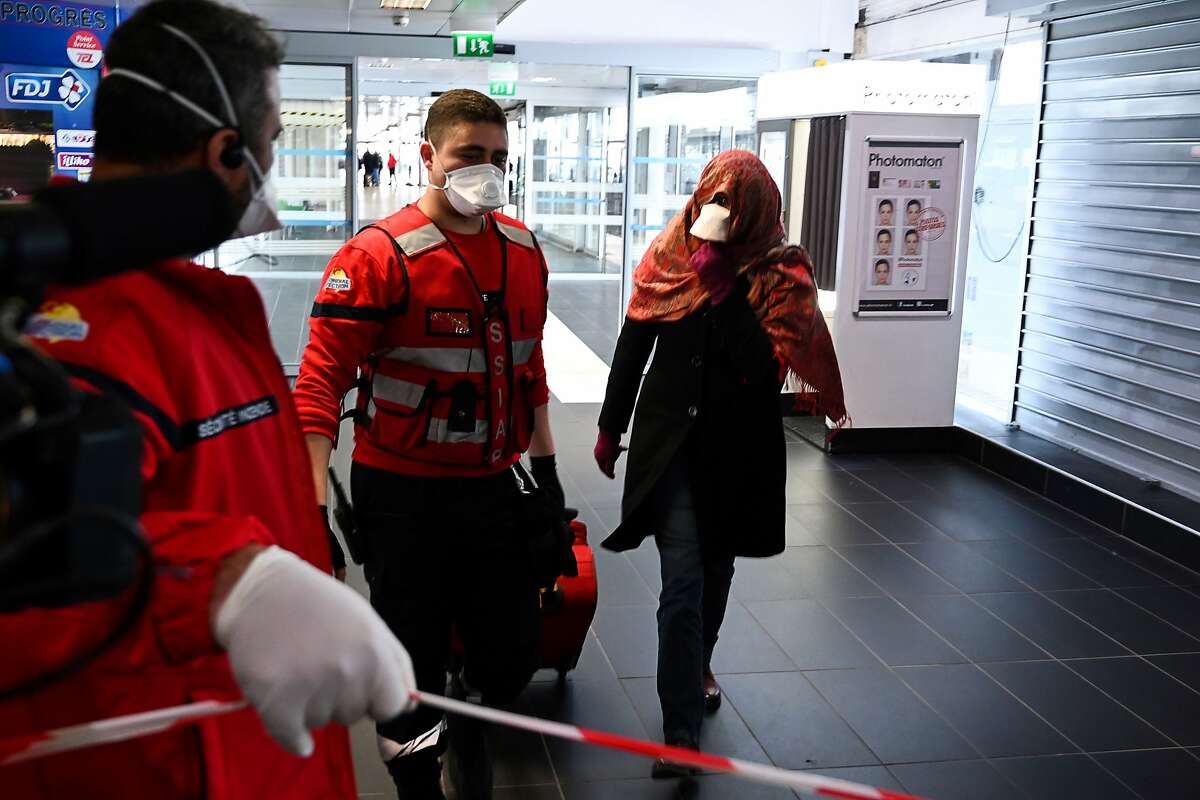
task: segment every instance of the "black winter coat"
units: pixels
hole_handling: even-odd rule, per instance
[[[781,553],[785,545],[786,454],[780,410],[780,368],[771,343],[746,299],[747,284],[740,279],[732,295],[717,307],[706,307],[676,322],[643,322],[626,319],[618,340],[598,427],[615,434],[624,433],[633,414],[620,526],[602,545],[616,552],[636,548],[646,536],[655,534],[651,498],[657,483],[680,448],[685,448],[702,541],[707,550],[741,556],[765,557]],[[655,357],[638,395],[642,374],[652,348]]]

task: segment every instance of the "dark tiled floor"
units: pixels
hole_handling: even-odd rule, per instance
[[[725,689],[725,704],[705,728],[703,744],[717,752],[920,794],[936,800],[1009,800],[1197,797],[1200,789],[1200,588],[1200,578],[964,461],[945,456],[827,457],[805,444],[789,444],[789,548],[777,558],[739,562],[729,612],[713,664]],[[599,476],[591,459],[597,407],[553,405],[561,469],[569,496],[592,528],[601,593],[599,614],[582,663],[561,693],[546,681],[527,690],[517,710],[633,736],[659,738],[655,607],[659,562],[652,542],[629,554],[612,554],[598,545],[619,516],[620,485]],[[720,776],[703,776],[687,791],[648,780],[648,761],[564,742],[513,740],[501,746],[504,782],[528,781],[497,792],[499,798],[778,798],[789,793]]]

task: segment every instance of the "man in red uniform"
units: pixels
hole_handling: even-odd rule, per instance
[[[358,385],[351,491],[370,555],[365,565],[373,604],[412,655],[419,689],[442,693],[452,626],[463,642],[465,679],[488,704],[507,704],[523,689],[537,667],[538,603],[530,566],[528,531],[520,522],[520,494],[511,468],[527,450],[536,482],[562,507],[562,490],[556,475],[541,338],[547,311],[547,268],[534,236],[522,224],[495,211],[506,203],[507,119],[497,103],[477,92],[459,89],[442,95],[429,110],[421,153],[431,184],[418,202],[358,234],[332,258],[314,305],[307,345],[294,395],[311,454],[318,496],[324,497],[326,470],[345,393]],[[438,777],[446,721],[436,712],[422,711],[378,727],[380,751],[403,798],[442,798]],[[475,754],[478,738],[466,737]]]
[[[0,768],[0,792],[6,800],[170,798],[355,798],[347,731],[340,726],[366,714],[385,720],[407,708],[413,676],[406,652],[364,599],[330,576],[330,552],[311,487],[311,471],[287,384],[273,350],[260,297],[250,281],[201,268],[181,258],[75,289],[53,291],[26,331],[88,391],[114,394],[129,405],[143,426],[143,524],[156,563],[152,601],[135,628],[77,675],[31,695],[0,703],[0,738],[205,699],[247,698],[253,709],[121,743]],[[275,215],[266,178],[280,124],[278,70],[283,53],[257,18],[208,0],[150,2],[115,31],[105,57],[110,71],[97,93],[95,180],[192,168],[210,169],[224,181],[242,215],[240,234],[268,229]],[[1,615],[0,685],[21,684],[91,648],[124,611],[126,600]]]

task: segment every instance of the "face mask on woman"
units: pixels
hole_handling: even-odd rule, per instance
[[[730,210],[716,203],[710,203],[703,206],[698,217],[690,229],[690,235],[703,240],[715,242],[725,242],[729,239],[730,219]]]
[[[504,173],[493,164],[478,164],[460,168],[452,171],[445,171],[445,185],[431,187],[445,192],[447,198],[457,212],[468,217],[477,217],[504,206],[508,200]]]

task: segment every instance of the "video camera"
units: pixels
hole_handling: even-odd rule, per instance
[[[157,176],[54,186],[36,193],[31,202],[0,202],[0,614],[35,607],[57,607],[111,597],[129,589],[144,575],[138,594],[144,600],[149,588],[148,550],[137,522],[140,509],[141,428],[119,396],[85,394],[73,388],[63,369],[24,340],[20,333],[38,306],[46,286],[83,284],[184,254],[200,253],[227,239],[237,221],[227,187],[211,172],[199,170]]]

